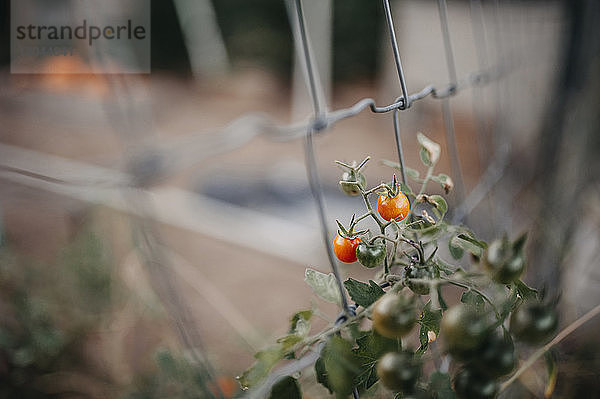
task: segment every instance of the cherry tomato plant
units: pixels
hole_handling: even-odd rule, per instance
[[[383,163],[404,173],[420,188],[415,192],[406,182],[399,182],[392,171],[390,180],[368,188],[363,171],[370,157],[359,163],[336,162],[343,170],[340,182],[340,189],[348,195],[361,197],[366,211],[360,216],[352,215],[347,224],[337,221],[339,229],[331,244],[338,259],[345,263],[357,262],[373,271],[373,278],[365,282],[349,278],[344,281],[345,292],[340,293],[334,275],[307,269],[305,279],[318,297],[342,305],[341,295],[347,295],[353,302],[327,329],[311,334],[311,319],[319,312],[315,309],[300,311],[291,317],[289,333],[255,355],[257,361],[238,378],[243,388],[272,397],[298,398],[302,395],[298,377],[313,363],[317,382],[338,398],[383,392],[381,397],[409,398],[495,398],[501,390],[501,383],[516,371],[520,351],[548,342],[556,333],[559,319],[553,303],[543,300],[536,290],[527,286],[521,279],[526,264],[524,235],[512,241],[506,236],[487,244],[466,226],[450,224],[445,217],[448,211],[447,201],[440,195],[425,193],[430,182],[438,183],[446,194],[453,189],[452,179],[444,174],[435,174],[434,169],[440,155],[440,146],[419,132],[420,157],[427,171],[423,177],[415,170],[387,161]],[[286,362],[284,375],[277,376],[277,363]],[[371,218],[376,228],[367,228],[364,222]],[[459,290],[446,290],[446,286],[454,286]],[[377,207],[372,205],[375,195]]]

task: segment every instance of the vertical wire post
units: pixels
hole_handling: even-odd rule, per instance
[[[386,16],[386,20],[388,27],[394,58],[399,79],[401,87],[403,103],[401,108],[404,109],[408,108],[410,105],[406,83],[399,52],[399,51],[393,20],[389,0],[383,0],[384,11]]]
[[[462,172],[460,164],[453,117],[449,97],[442,98],[442,112],[446,133],[453,174],[456,183],[455,188],[456,195],[459,202],[463,200],[465,196],[465,191]],[[453,93],[456,89],[457,81],[456,70],[449,32],[447,12],[447,5],[446,0],[438,0],[438,6],[442,33],[445,51],[445,55],[450,82]]]
[[[307,37],[304,15],[301,0],[295,0],[296,12],[297,12],[298,26],[300,33],[303,54],[305,61],[305,65],[308,79],[310,95],[313,103],[313,108],[316,119],[323,115],[323,108],[318,93],[316,85],[317,85],[313,65],[312,58]]]
[[[405,172],[403,150],[401,140],[399,129],[399,120],[398,116],[399,110],[395,109],[393,112],[393,123],[397,149],[401,171],[401,176],[403,184],[407,185],[406,170]]]
[[[340,295],[343,309],[346,314],[350,315],[349,303],[346,297],[342,281],[332,248],[330,244],[330,235],[326,219],[323,195],[315,159],[313,140],[314,126],[309,126],[305,139],[305,149],[306,163],[308,179],[312,194],[315,200],[317,207],[323,241],[327,250],[327,255]],[[307,73],[310,94],[312,98],[314,114],[316,120],[322,117],[324,112],[322,105],[319,100],[316,84],[316,80],[312,63],[306,30],[301,0],[294,0],[301,45]]]
[[[389,2],[389,0],[383,0],[384,11],[386,16],[386,20],[388,27],[394,58],[402,92],[402,99],[403,103],[400,109],[407,109],[410,105],[406,82],[400,57],[393,19]],[[404,164],[404,158],[400,134],[399,130],[398,113],[399,109],[397,107],[393,112],[393,122],[395,137],[395,139],[401,171],[402,182],[406,185],[406,176]]]

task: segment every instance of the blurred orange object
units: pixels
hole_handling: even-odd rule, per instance
[[[91,66],[79,57],[74,56],[68,57],[50,57],[42,65],[40,69],[42,74],[40,85],[43,89],[60,92],[79,91],[83,91],[87,94],[93,96],[102,97],[108,92],[108,88],[106,80],[101,74],[94,74]]]
[[[13,75],[14,82],[21,88],[35,88],[56,93],[67,94],[75,94],[99,98],[103,97],[109,93],[109,88],[106,76],[103,74],[94,72],[93,67],[80,57],[76,55],[61,57],[47,57],[40,63],[37,69],[40,73],[30,74],[23,74]]]
[[[219,376],[216,382],[217,386],[224,398],[229,399],[233,397],[239,389],[239,385],[235,378],[228,376]],[[217,396],[217,389],[213,389],[213,393]]]

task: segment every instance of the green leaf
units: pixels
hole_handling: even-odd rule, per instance
[[[310,320],[313,314],[312,310],[299,311],[291,317],[290,322],[289,334],[280,338],[276,342],[282,345],[281,346],[282,351],[287,352],[296,344],[303,340],[309,333],[311,324]]]
[[[471,290],[466,290],[461,296],[461,302],[469,306],[471,306],[478,310],[483,310],[485,304],[484,300],[482,296],[476,292]]]
[[[376,301],[380,297],[386,293],[378,284],[371,280],[370,279],[368,284],[350,278],[343,283],[344,284],[352,300],[358,305],[366,308]]]
[[[421,345],[417,352],[418,353],[424,353],[428,347],[429,341],[429,336],[428,332],[431,331],[437,336],[439,334],[441,318],[442,318],[442,313],[441,309],[431,310],[431,302],[428,302],[425,306],[421,314],[419,321],[420,325],[421,325],[419,333],[419,340]]]
[[[458,234],[458,238],[469,242],[478,247],[482,249],[487,249],[488,246],[486,242],[481,240],[477,240],[473,235],[464,233]]]
[[[441,272],[445,273],[446,275],[450,275],[455,273],[458,269],[457,266],[451,264],[439,257],[435,257],[437,258],[434,258],[433,262]]]
[[[328,381],[327,372],[325,368],[325,366],[324,361],[322,357],[319,357],[315,363],[315,371],[317,379],[317,382],[321,384],[326,388],[327,388],[330,394],[334,392],[330,385]]]
[[[439,158],[441,151],[441,146],[428,138],[422,133],[418,131],[417,135],[417,139],[420,145],[420,156],[423,163],[427,166],[432,166],[436,164]]]
[[[441,236],[447,231],[448,225],[444,222],[438,220],[435,225],[430,225],[421,227],[409,228],[404,229],[406,232],[412,234],[417,234],[431,242],[432,241],[436,240]],[[422,224],[417,224],[417,226],[422,226]]]
[[[517,289],[512,289],[508,298],[500,303],[496,305],[500,312],[501,320],[505,320],[508,316],[510,312],[514,310],[519,302],[518,291]]]
[[[439,183],[444,190],[447,195],[454,187],[454,184],[452,180],[448,175],[444,174],[438,174],[440,175],[430,177],[432,180]]]
[[[448,206],[446,201],[442,196],[438,195],[429,195],[431,196],[427,196],[427,202],[431,203],[434,207],[433,211],[436,215],[438,217],[438,221],[442,219],[446,213],[448,209]]]
[[[451,380],[449,374],[440,372],[435,370],[430,376],[429,387],[433,394],[435,399],[456,399],[456,396],[451,386]]]
[[[355,379],[355,385],[361,390],[367,390],[378,381],[376,367],[378,359],[386,353],[400,351],[402,347],[400,339],[391,339],[383,337],[374,331],[365,332],[361,337],[356,340],[358,348],[354,349],[360,368],[360,372]]]
[[[288,334],[288,335],[278,338],[276,342],[281,345],[281,347],[282,351],[286,352],[290,350],[293,346],[302,341],[302,337],[295,334]]]
[[[442,288],[439,284],[437,287],[438,298],[442,311],[446,311],[448,308],[448,306],[445,300],[444,299],[442,292]]]
[[[530,299],[534,299],[538,297],[538,292],[537,290],[532,288],[527,285],[521,280],[517,280],[515,283],[518,294],[525,300]]]
[[[381,161],[383,165],[391,167],[398,170],[401,170],[401,167],[399,163],[394,161],[384,159]]]
[[[412,168],[404,166],[404,171],[408,177],[414,180],[418,180],[419,178],[419,172],[416,170]],[[387,160],[383,160],[382,163],[387,166],[391,167],[397,170],[402,171],[402,169],[399,163],[394,161]]]
[[[450,239],[449,245],[455,247],[459,248],[465,251],[467,251],[478,257],[481,257],[485,248],[487,248],[487,244],[472,237],[464,233],[459,234],[454,236]]]
[[[256,353],[254,356],[257,359],[254,364],[239,377],[239,381],[242,387],[245,389],[249,388],[255,385],[265,377],[275,365],[278,362],[283,359],[285,352],[280,344],[277,344],[269,347]]]
[[[304,330],[306,325],[310,326],[309,322],[313,315],[313,310],[308,310],[300,311],[296,313],[291,317],[290,322],[290,326],[289,333],[299,333],[302,335],[306,335],[309,329]]]
[[[302,395],[299,383],[296,379],[290,376],[285,376],[273,385],[269,399],[301,399]]]
[[[464,250],[454,241],[457,239],[457,236],[453,236],[448,241],[448,245],[449,251],[451,255],[454,259],[458,260],[462,258],[464,254]]]
[[[405,167],[405,171],[407,176],[412,179],[415,180],[419,180],[420,172],[415,169],[407,167]]]
[[[253,386],[265,377],[276,363],[290,355],[293,346],[302,341],[308,334],[310,330],[310,320],[313,314],[313,310],[305,310],[295,313],[290,319],[290,328],[288,334],[276,340],[277,343],[262,350],[255,354],[256,362],[240,376],[240,384],[245,388]]]
[[[326,274],[320,272],[309,268],[307,268],[305,272],[305,281],[312,289],[316,295],[326,301],[334,303],[339,305],[342,302],[335,277],[332,273]]]
[[[352,351],[352,345],[340,336],[334,335],[328,341],[322,352],[322,356],[327,376],[328,383],[336,394],[337,398],[346,398],[352,391],[354,387],[354,380],[358,374],[360,369],[357,360]]]

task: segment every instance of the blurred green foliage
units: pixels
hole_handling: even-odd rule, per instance
[[[230,57],[234,64],[249,61],[270,69],[286,79],[290,77],[293,49],[292,36],[284,1],[262,0],[219,0],[213,2],[217,17]],[[378,39],[383,25],[381,5],[377,2],[360,0],[335,0],[333,5],[334,9],[334,20],[332,36],[333,44],[333,69],[335,81],[373,79],[377,71],[377,60],[379,53]]]
[[[110,263],[100,239],[92,233],[84,233],[65,249],[57,261],[53,263],[41,262],[16,253],[4,244],[0,250],[0,398],[37,398],[48,397],[44,384],[38,383],[43,376],[58,372],[77,369],[84,362],[79,343],[102,319],[102,315],[110,308],[113,297]]]
[[[384,32],[384,21],[383,12],[380,2],[359,0],[334,0],[334,25],[333,34],[334,52],[333,69],[335,81],[348,81],[364,79],[369,80],[375,79],[379,65],[381,36]]]
[[[188,357],[174,354],[167,349],[161,348],[156,352],[155,357],[158,368],[155,373],[142,377],[136,382],[137,390],[125,396],[124,399],[153,399],[168,398],[191,399],[217,398],[217,385],[212,382],[209,376]]]
[[[291,68],[293,44],[284,1],[262,0],[219,0],[213,2],[218,22],[224,38],[229,56],[234,65],[248,61],[268,68],[284,76],[288,76]]]
[[[108,248],[100,237],[88,231],[84,231],[65,247],[55,262],[42,262],[19,253],[11,248],[9,243],[0,246],[0,399],[30,399],[72,397],[99,397],[97,386],[102,387],[101,398],[107,391],[113,396],[131,399],[154,398],[213,398],[216,391],[206,371],[189,358],[163,348],[155,352],[156,368],[137,370],[130,385],[114,381],[105,370],[97,369],[90,357],[102,356],[102,347],[95,345],[94,337],[109,325],[126,298],[117,278],[113,274],[113,262]],[[106,359],[109,368],[122,359]]]

